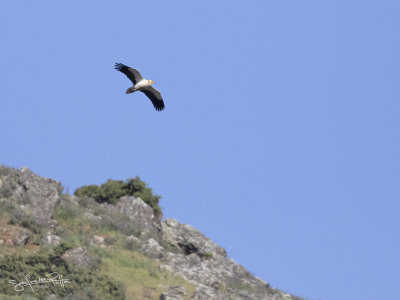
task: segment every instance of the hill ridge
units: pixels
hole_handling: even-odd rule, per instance
[[[0,166],[0,224],[3,229],[0,233],[0,265],[5,270],[1,276],[0,291],[0,298],[20,299],[28,293],[35,299],[163,299],[168,300],[189,299],[200,300],[204,299],[279,300],[301,299],[271,287],[267,282],[255,277],[243,267],[227,256],[226,250],[221,247],[192,226],[180,223],[174,219],[161,219],[148,204],[139,197],[131,196],[123,196],[114,204],[97,202],[93,198],[64,194],[61,183],[49,178],[40,177],[27,168],[16,169]],[[51,266],[65,272],[64,277],[70,276],[76,283],[69,288],[54,288],[34,293],[16,292],[8,282],[7,276],[21,277],[25,271],[36,272],[51,272]],[[27,262],[33,259],[39,260],[42,267],[49,263],[47,269],[34,270],[35,265]],[[94,285],[88,278],[94,275],[102,285]],[[12,276],[13,264],[18,264],[20,271]],[[82,276],[78,278],[76,274],[68,273],[69,268]],[[17,257],[17,261],[11,259]]]

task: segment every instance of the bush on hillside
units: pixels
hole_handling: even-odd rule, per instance
[[[161,209],[159,206],[159,201],[161,197],[153,194],[152,189],[148,187],[146,183],[144,182],[138,177],[127,179],[125,182],[120,180],[109,180],[105,183],[100,186],[96,185],[88,185],[77,189],[74,194],[79,197],[89,197],[94,199],[98,202],[103,203],[103,202],[113,204],[115,205],[121,197],[126,196],[130,196],[139,197],[145,202],[153,208],[155,215],[160,216],[162,213]]]
[[[26,273],[30,275],[30,280],[36,280],[39,278],[47,278],[46,276],[50,273],[52,278],[56,278],[56,273],[60,274],[63,279],[70,279],[63,285],[50,283],[33,285],[35,292],[35,299],[49,299],[49,294],[54,294],[57,299],[103,299],[111,300],[116,299],[121,300],[125,300],[125,289],[122,283],[106,275],[101,274],[97,272],[82,268],[66,263],[60,256],[65,249],[69,249],[70,247],[63,245],[56,249],[55,253],[39,253],[27,256],[6,255],[0,258],[0,291],[0,299],[4,299],[8,295],[14,295],[17,293],[12,286],[25,280]],[[20,292],[21,298],[32,293],[30,287],[25,286],[25,290]],[[13,285],[8,282],[12,279]]]

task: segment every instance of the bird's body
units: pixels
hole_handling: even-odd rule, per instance
[[[132,87],[127,90],[127,93],[129,93],[146,88],[146,87],[150,87],[153,82],[154,84],[154,81],[150,80],[143,79],[137,83]],[[128,91],[131,89],[133,89],[132,91]]]
[[[127,89],[126,94],[132,93],[138,91],[143,92],[152,102],[156,110],[160,111],[164,109],[165,106],[160,92],[151,86],[155,82],[152,80],[148,80],[143,78],[138,70],[129,67],[120,63],[115,63],[115,69],[123,73],[133,82],[133,86]]]

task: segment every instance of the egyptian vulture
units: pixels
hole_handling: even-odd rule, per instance
[[[127,89],[126,94],[132,93],[136,91],[141,91],[150,99],[153,104],[154,108],[158,111],[163,110],[165,106],[160,92],[156,89],[151,86],[155,82],[152,80],[148,80],[143,78],[138,70],[129,67],[121,63],[115,63],[115,69],[123,73],[133,82],[133,86]]]

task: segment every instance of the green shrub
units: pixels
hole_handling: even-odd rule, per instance
[[[60,256],[64,254],[67,250],[72,249],[74,245],[71,244],[71,243],[64,241],[62,241],[59,245],[53,248],[52,250],[55,256]]]
[[[199,253],[199,256],[204,258],[208,259],[213,257],[213,254],[209,252],[205,252],[207,253]]]
[[[155,215],[161,216],[162,212],[161,208],[159,206],[159,201],[161,197],[157,195],[154,195],[151,188],[149,188],[145,182],[141,181],[139,177],[135,177],[126,180],[125,182],[120,180],[109,180],[105,183],[100,186],[96,185],[90,185],[81,187],[76,190],[74,194],[79,197],[87,197],[92,198],[101,203],[105,202],[107,203],[116,204],[121,197],[126,196],[132,196],[139,197],[145,202],[153,208]]]
[[[63,195],[62,199],[59,203],[56,208],[56,212],[55,216],[57,219],[68,220],[74,219],[82,216],[82,211],[80,207],[74,202],[70,200],[69,196]]]
[[[95,199],[99,199],[100,197],[100,187],[97,185],[89,185],[78,188],[73,194],[79,197],[89,197]]]
[[[8,222],[8,224],[13,225],[21,225],[21,226],[30,230],[35,233],[39,234],[42,233],[43,229],[35,220],[32,216],[28,215],[27,215],[21,210],[15,210]]]
[[[9,175],[11,168],[8,168],[2,165],[0,165],[0,176],[5,176]]]
[[[46,299],[49,294],[55,294],[58,299],[125,299],[125,291],[123,285],[107,275],[70,265],[63,260],[59,255],[55,255],[50,253],[46,254],[42,253],[26,257],[16,256],[5,256],[0,261],[0,299],[3,299],[3,295],[33,295],[29,287],[25,287],[24,291],[18,292],[14,291],[13,287],[7,280],[15,280],[15,282],[20,282],[24,280],[26,274],[31,274],[31,280],[44,277],[48,274],[56,272],[62,275],[64,279],[70,279],[70,282],[63,287],[59,285],[55,285],[48,283],[46,289],[42,289],[38,286],[34,286],[36,292],[36,296],[40,299]]]
[[[110,236],[106,236],[104,242],[108,245],[114,245],[116,242],[117,241],[115,237]]]
[[[112,204],[116,204],[121,197],[128,195],[126,188],[126,184],[122,181],[108,180],[107,182],[100,186],[98,198],[94,198],[99,202],[107,202]]]
[[[140,250],[140,245],[138,243],[133,240],[126,240],[124,243],[123,247],[128,250],[134,251],[138,251],[137,252]]]

